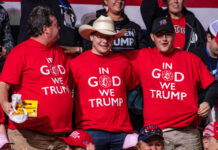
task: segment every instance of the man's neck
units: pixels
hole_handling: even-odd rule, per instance
[[[174,19],[178,19],[182,18],[183,15],[181,11],[180,13],[169,13],[171,18]]]
[[[172,48],[171,48],[167,51],[163,52],[161,51],[159,52],[163,55],[168,56],[174,53],[175,49],[173,46]],[[159,50],[158,49],[158,51],[159,51]]]
[[[208,41],[207,44],[206,44],[209,55],[211,58],[218,59],[218,56],[214,53],[213,52],[210,47]]]
[[[109,12],[106,14],[111,17],[113,21],[119,21],[123,20],[123,18],[121,14],[113,14]]]
[[[103,56],[101,57],[108,56],[111,52],[111,50],[103,54],[104,53],[100,53],[96,51],[93,49],[91,49],[91,52],[96,55],[99,56]]]
[[[50,47],[52,44],[53,43],[48,43],[47,40],[46,40],[40,35],[36,37],[31,37],[31,39],[33,39],[38,42],[46,46]]]

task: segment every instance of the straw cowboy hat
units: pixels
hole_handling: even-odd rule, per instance
[[[110,16],[106,17],[101,15],[100,17],[93,22],[93,26],[88,25],[84,24],[86,25],[81,25],[79,28],[79,32],[82,37],[88,40],[90,40],[90,36],[92,33],[96,31],[97,32],[101,33],[105,35],[114,36],[114,39],[118,38],[124,35],[126,31],[126,29],[123,29],[121,30],[117,33],[116,34],[114,27],[114,23]]]

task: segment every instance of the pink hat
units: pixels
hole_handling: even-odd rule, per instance
[[[218,139],[218,121],[213,121],[215,122],[212,122],[206,126],[203,132],[203,136],[211,136],[217,139]]]
[[[68,137],[61,137],[58,139],[63,140],[69,145],[77,147],[81,147],[85,149],[86,149],[87,144],[92,143],[93,143],[92,137],[88,134],[88,132],[81,130],[77,130],[73,131]]]
[[[136,146],[136,145],[138,141],[138,137],[139,135],[135,133],[131,134],[128,134],[125,139],[124,141],[123,148],[124,149],[125,149]]]
[[[0,148],[4,148],[2,147],[6,144],[12,144],[14,143],[10,143],[5,135],[1,134],[0,135]]]

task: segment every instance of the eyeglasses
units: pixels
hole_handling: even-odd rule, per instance
[[[158,38],[162,38],[164,36],[168,37],[173,36],[173,33],[171,32],[159,32],[155,34]]]

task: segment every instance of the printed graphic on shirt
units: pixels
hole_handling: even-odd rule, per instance
[[[126,32],[122,37],[115,39],[113,45],[116,47],[120,47],[118,46],[122,47],[126,47],[124,48],[129,49],[127,48],[132,49],[136,43],[135,44],[136,40],[135,42],[136,33],[136,30],[134,29],[128,30],[128,28]],[[121,30],[116,30],[116,32],[118,32]]]
[[[154,99],[173,100],[179,100],[183,101],[187,97],[187,93],[183,91],[178,91],[176,85],[177,83],[185,81],[184,80],[184,74],[181,72],[173,72],[173,64],[171,63],[167,63],[163,62],[162,64],[162,68],[156,68],[152,70],[152,77],[155,79],[160,80],[160,88],[158,89],[150,89],[151,95],[152,98]]]
[[[116,92],[119,92],[119,90],[115,90],[116,87],[120,87],[122,83],[120,82],[122,82],[120,77],[116,75],[112,75],[110,74],[110,70],[108,67],[104,68],[103,67],[99,67],[98,70],[99,76],[91,76],[88,80],[88,86],[93,87],[91,88],[97,87],[98,89],[98,97],[94,97],[89,99],[88,101],[89,101],[92,108],[99,107],[103,107],[112,106],[121,107],[123,103],[123,99],[122,97],[118,97],[116,96]]]
[[[174,29],[175,33],[180,33],[185,34],[185,28],[182,27],[178,25],[174,25]]]
[[[47,64],[41,66],[40,69],[41,74],[46,76],[50,76],[52,78],[50,78],[53,84],[54,85],[46,86],[41,88],[43,91],[45,95],[54,95],[70,93],[70,91],[69,87],[64,85],[64,80],[62,76],[66,74],[66,70],[64,66],[62,65],[54,65],[53,62],[53,58],[46,58],[47,62]]]
[[[185,41],[185,34],[186,20],[184,16],[179,19],[172,19],[173,24],[174,26],[174,30],[176,34],[175,35],[174,44],[173,42],[174,47],[182,50],[184,49]]]

